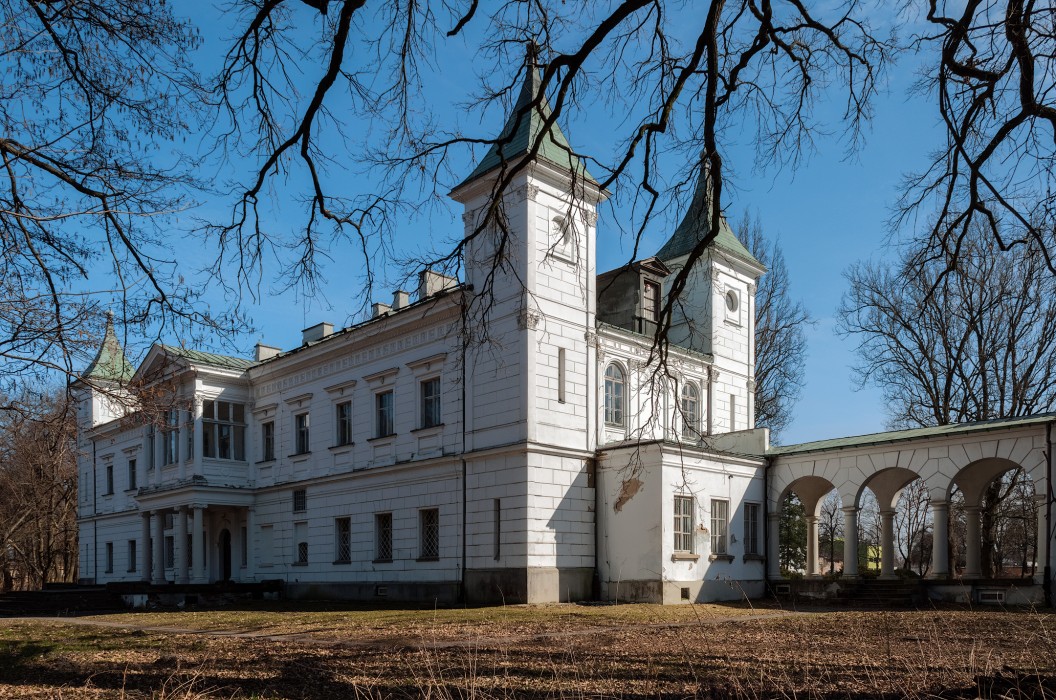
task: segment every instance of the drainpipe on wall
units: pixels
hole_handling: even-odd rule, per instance
[[[763,572],[764,586],[764,591],[769,589],[770,584],[769,579],[769,558],[770,554],[769,541],[769,505],[770,501],[769,484],[769,473],[773,462],[773,458],[764,456],[763,486],[764,490],[763,511],[763,548],[764,568]]]
[[[1046,440],[1047,446],[1046,459],[1047,467],[1045,503],[1046,509],[1044,543],[1046,554],[1046,564],[1043,574],[1043,593],[1047,604],[1052,605],[1056,603],[1053,599],[1052,573],[1053,569],[1052,558],[1052,535],[1053,531],[1052,508],[1054,499],[1053,476],[1053,462],[1052,421],[1046,424]]]
[[[92,503],[93,507],[92,511],[93,521],[93,540],[92,547],[93,575],[92,579],[94,584],[98,584],[98,552],[97,529],[97,469],[96,458],[97,445],[94,436],[92,439],[92,475],[93,473],[92,486],[93,496]]]
[[[467,562],[467,474],[468,470],[466,458],[467,410],[466,406],[467,392],[466,387],[467,375],[466,362],[468,338],[466,331],[466,295],[463,294],[461,311],[462,329],[461,356],[461,370],[462,374],[461,389],[461,430],[462,434],[461,483],[462,498],[461,511],[461,562],[459,576],[459,601],[465,605],[467,599],[465,580],[465,574]],[[471,285],[465,292],[471,291]]]

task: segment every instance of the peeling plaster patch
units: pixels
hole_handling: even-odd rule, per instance
[[[620,512],[625,504],[635,496],[642,486],[642,482],[638,479],[632,478],[622,482],[620,494],[614,505],[614,512]]]

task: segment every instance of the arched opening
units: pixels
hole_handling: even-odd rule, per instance
[[[922,577],[927,574],[930,566],[932,529],[927,486],[916,472],[903,468],[893,467],[878,471],[865,481],[858,493],[860,570],[867,576],[875,575],[884,579],[903,577]]]
[[[778,501],[781,507],[778,522],[780,569],[782,575],[788,577],[800,575],[814,577],[821,575],[819,555],[822,549],[819,535],[823,521],[828,523],[824,500],[828,494],[835,493],[833,484],[823,477],[807,476],[794,481],[786,487]],[[829,527],[826,531],[830,538],[835,538],[835,530]],[[840,501],[836,495],[836,513],[840,514]],[[833,544],[826,540],[825,544]]]

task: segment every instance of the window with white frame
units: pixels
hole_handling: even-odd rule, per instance
[[[761,508],[759,503],[744,503],[744,553],[747,555],[757,555],[761,554],[760,543],[760,516]]]
[[[375,394],[375,437],[386,437],[394,434],[393,395],[393,390],[387,390]]]
[[[112,542],[105,542],[105,573],[112,573],[114,569],[114,547]]]
[[[162,431],[163,455],[163,459],[162,464],[165,466],[174,464],[178,462],[180,414],[180,409],[170,409],[165,412],[164,420],[165,424]]]
[[[608,366],[605,372],[604,397],[605,423],[614,426],[623,426],[625,418],[625,406],[626,384],[624,372],[619,365],[613,363]]]
[[[700,399],[699,390],[694,382],[687,381],[683,383],[681,394],[682,430],[683,439],[695,440],[699,437],[700,415]]]
[[[245,460],[245,404],[216,400],[204,400],[203,405],[203,453],[205,457],[215,459],[241,461]]]
[[[420,559],[438,559],[440,547],[439,530],[439,509],[435,508],[419,510]]]
[[[335,563],[349,563],[351,560],[351,517],[341,517],[335,519]]]
[[[690,496],[678,495],[674,497],[674,538],[673,547],[675,552],[691,553],[693,549],[693,516],[694,498]]]
[[[712,499],[711,504],[711,551],[712,555],[727,555],[728,545],[729,501],[718,499]]]
[[[739,323],[741,306],[740,293],[738,289],[730,287],[726,291],[724,297],[724,302],[726,319],[734,323]]]
[[[128,489],[132,490],[137,488],[137,459],[129,459],[127,463],[127,477]]]
[[[310,452],[310,415],[307,411],[294,415],[294,427],[295,455],[306,454]]]
[[[647,321],[658,322],[660,313],[660,287],[656,282],[646,281],[643,284],[643,297],[642,310],[643,316]]]
[[[105,495],[109,495],[114,493],[114,478],[113,465],[108,463],[105,467]]]
[[[128,555],[127,568],[127,572],[135,572],[137,568],[137,540],[127,540],[127,551]]]
[[[336,404],[335,409],[337,446],[343,446],[352,444],[352,405],[351,401],[345,401]]]
[[[441,382],[439,376],[421,380],[420,385],[421,414],[420,424],[423,429],[441,425]]]
[[[375,561],[384,562],[392,561],[393,555],[393,529],[392,512],[388,513],[381,513],[375,514]]]
[[[307,510],[306,490],[304,489],[293,490],[293,501],[292,506],[293,512],[303,512]]]
[[[261,448],[261,461],[271,461],[275,459],[275,428],[273,420],[261,423],[262,450]]]

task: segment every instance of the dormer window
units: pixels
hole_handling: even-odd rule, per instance
[[[660,310],[660,285],[651,281],[645,281],[643,284],[643,293],[642,314],[645,319],[654,323],[659,320]]]

